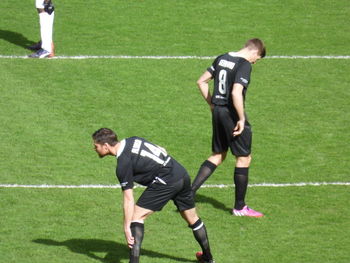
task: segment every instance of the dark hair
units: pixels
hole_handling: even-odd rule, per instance
[[[257,38],[254,38],[249,40],[245,43],[245,47],[252,49],[256,49],[258,50],[258,54],[262,57],[260,58],[264,58],[266,54],[266,48],[262,40],[261,40]]]
[[[99,130],[95,131],[92,135],[92,137],[95,143],[102,144],[107,143],[112,146],[116,145],[118,141],[117,134],[116,136],[115,132],[110,129],[106,128],[100,128]]]

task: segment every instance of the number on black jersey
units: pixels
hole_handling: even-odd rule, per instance
[[[227,71],[223,69],[221,70],[220,70],[219,74],[218,91],[221,93],[219,94],[225,95],[227,91]]]
[[[168,154],[167,153],[165,149],[159,146],[146,142],[142,142],[141,140],[137,139],[136,139],[133,144],[132,153],[137,154],[138,154],[143,157],[146,157],[151,159],[159,164],[164,164],[166,158]]]

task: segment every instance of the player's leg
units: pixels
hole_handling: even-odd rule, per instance
[[[155,179],[152,184],[148,186],[144,192],[141,195],[137,201],[134,209],[132,221],[130,227],[131,232],[134,239],[134,244],[130,251],[130,263],[138,263],[140,258],[141,246],[144,234],[144,220],[150,215],[156,211],[160,211],[176,194],[179,190],[183,184],[181,178],[173,183],[168,180],[172,179],[176,179],[170,173],[169,175],[165,175],[161,178]]]
[[[191,188],[190,177],[186,171],[182,166],[183,175],[183,179],[177,181],[182,181],[182,184],[177,184],[179,189],[178,193],[174,196],[173,200],[175,204],[180,212],[181,216],[185,219],[189,226],[192,230],[195,238],[202,249],[201,257],[206,260],[200,262],[214,262],[212,258],[211,250],[210,249],[208,237],[206,228],[204,224],[198,216],[196,212],[194,199]],[[175,173],[176,172],[181,170],[175,169]]]
[[[36,0],[36,7],[38,11],[39,15],[40,32],[41,40],[38,44],[31,47],[29,48],[32,49],[37,49],[37,48],[39,44],[41,45],[39,50],[35,53],[31,55],[30,56],[30,57],[37,58],[52,57],[54,55],[53,50],[54,45],[52,40],[53,28],[54,14],[53,9],[50,11],[46,11],[47,4],[44,3],[44,0]]]
[[[209,241],[206,228],[204,223],[202,221],[198,216],[194,207],[191,209],[185,210],[181,212],[180,212],[182,216],[186,221],[191,229],[192,229],[193,233],[194,236],[200,246],[202,250],[202,253],[197,254],[203,262],[213,262],[213,258],[211,252]]]
[[[222,163],[225,160],[230,140],[231,140],[234,123],[230,117],[228,109],[224,107],[215,106],[212,115],[212,154],[207,160],[203,162],[192,185],[192,189],[194,194],[200,187],[210,176],[215,171],[216,167]]]
[[[54,22],[55,12],[51,12],[53,13],[49,14],[48,25],[48,29],[47,33],[48,37],[47,42],[50,43],[50,53],[49,57],[53,57],[55,53],[55,51],[53,39],[53,26]]]
[[[235,195],[235,200],[234,209],[239,210],[243,209],[245,205],[245,199],[248,183],[248,179],[249,167],[251,160],[251,155],[247,156],[241,156],[236,158],[236,166],[234,172]]]
[[[195,195],[196,192],[201,186],[214,172],[217,166],[218,166],[225,160],[227,152],[223,152],[221,153],[213,153],[208,159],[203,162],[197,174],[197,175],[193,181],[192,186],[192,190]]]
[[[251,161],[251,155],[252,133],[251,128],[248,122],[246,122],[245,127],[241,135],[234,138],[230,147],[232,152],[236,157],[236,165],[234,171],[235,197],[235,202],[233,211],[233,215],[240,216],[261,217],[263,214],[252,209],[251,209],[246,205],[245,200],[248,184],[248,180],[249,168]]]
[[[133,263],[139,263],[140,254],[141,250],[141,245],[143,240],[144,232],[144,222],[142,221],[143,222],[132,221],[130,225],[130,227],[131,233],[134,238],[134,243],[131,249],[130,250],[130,258],[129,256],[130,261],[128,262]]]
[[[40,28],[42,45],[42,49],[46,50],[47,51],[51,54],[52,50],[52,44],[53,26],[54,16],[54,12],[50,14],[44,11],[44,12],[39,13],[40,21]]]
[[[138,263],[140,257],[141,247],[144,235],[144,220],[150,215],[154,212],[154,211],[147,209],[141,207],[137,205],[135,205],[134,212],[131,224],[130,225],[130,230],[132,235],[134,239],[134,243],[131,249],[130,250],[130,263]]]

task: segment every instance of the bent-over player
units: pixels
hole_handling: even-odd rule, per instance
[[[130,248],[130,263],[138,263],[141,249],[141,245],[144,235],[144,220],[155,211],[160,211],[166,204],[169,200],[173,200],[179,211],[182,217],[186,220],[202,250],[196,254],[198,261],[205,263],[214,263],[210,248],[205,225],[197,215],[191,188],[190,178],[185,168],[167,153],[165,149],[139,137],[131,137],[118,141],[117,135],[111,130],[107,128],[101,128],[92,135],[95,150],[101,158],[109,155],[117,157],[117,165],[116,174],[122,188],[123,194],[124,226],[124,232],[127,243]],[[143,185],[147,187],[139,198],[135,204],[133,193],[134,182]]]

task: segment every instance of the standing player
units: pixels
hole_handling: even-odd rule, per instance
[[[36,50],[36,52],[28,56],[34,58],[40,58],[53,57],[54,55],[53,33],[54,11],[54,7],[51,0],[36,0],[36,7],[39,14],[40,30],[41,40],[36,44],[27,48],[32,50]]]
[[[256,38],[248,40],[243,48],[237,52],[230,52],[217,57],[213,63],[199,79],[197,83],[202,95],[209,105],[212,111],[212,124],[213,128],[212,147],[212,154],[207,160],[203,162],[193,183],[192,187],[194,194],[215,170],[225,159],[229,147],[236,160],[236,165],[234,171],[235,195],[235,202],[232,214],[238,216],[263,217],[263,214],[248,207],[245,203],[245,198],[248,182],[248,172],[251,160],[251,154],[252,132],[244,108],[245,99],[248,86],[250,82],[251,64],[255,63],[260,59],[264,57],[266,52],[264,44],[261,40]],[[214,78],[214,86],[213,95],[211,95],[208,82]]]
[[[144,220],[155,211],[160,211],[169,200],[173,200],[179,211],[182,217],[186,220],[202,250],[196,254],[198,261],[205,263],[214,263],[211,253],[205,225],[197,215],[191,189],[190,178],[186,170],[162,148],[140,137],[132,137],[119,141],[116,134],[112,130],[105,128],[101,128],[92,135],[95,150],[101,158],[108,155],[116,156],[117,160],[117,165],[116,174],[122,188],[123,194],[124,222],[124,230],[127,243],[130,248],[130,263],[138,263],[144,234]],[[134,181],[147,187],[135,204],[134,200],[133,191]]]

